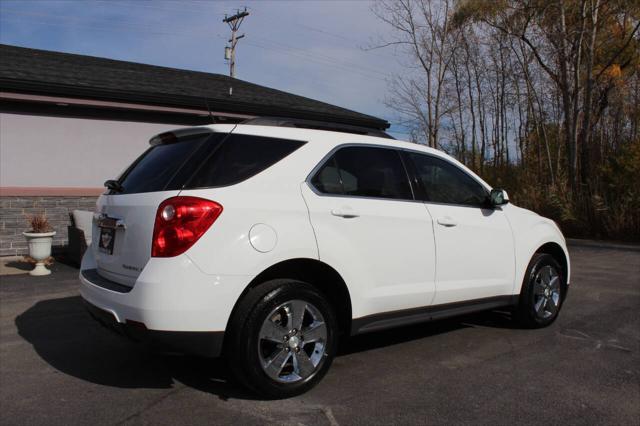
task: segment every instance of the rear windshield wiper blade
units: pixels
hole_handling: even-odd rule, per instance
[[[114,191],[115,192],[122,192],[124,191],[124,187],[116,180],[111,179],[104,182],[104,186],[110,190]]]

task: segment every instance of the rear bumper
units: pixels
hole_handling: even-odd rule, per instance
[[[156,350],[169,353],[182,353],[210,357],[216,357],[221,356],[224,338],[224,332],[180,332],[149,330],[141,323],[129,321],[120,324],[112,314],[91,304],[85,300],[85,306],[90,315],[97,321],[108,329],[137,342],[148,344]]]
[[[79,277],[81,294],[93,316],[111,329],[140,341],[148,341],[155,346],[166,347],[172,351],[209,356],[219,356],[225,330],[234,305],[251,278],[246,276],[224,276],[204,274],[185,254],[174,258],[150,259],[132,287],[119,284],[101,277],[97,272],[91,249],[85,253]]]

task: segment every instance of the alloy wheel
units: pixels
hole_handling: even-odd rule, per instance
[[[560,278],[558,272],[553,266],[546,265],[537,271],[534,278],[533,288],[534,296],[534,309],[537,316],[542,319],[546,319],[556,314],[559,310],[561,295]]]
[[[258,350],[262,369],[273,380],[283,383],[289,383],[307,380],[317,371],[326,353],[327,329],[324,318],[319,310],[311,303],[301,300],[290,300],[278,306],[267,316],[262,325],[259,334]]]

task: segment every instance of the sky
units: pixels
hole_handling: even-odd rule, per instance
[[[393,110],[384,105],[390,77],[402,72],[399,54],[391,48],[370,49],[391,36],[389,27],[372,13],[370,1],[232,1],[108,0],[39,1],[35,0],[0,0],[0,43],[26,47],[82,54],[143,63],[222,74],[229,74],[228,64],[224,59],[224,48],[230,36],[230,28],[221,20],[226,16],[246,7],[250,14],[242,24],[239,33],[246,36],[239,41],[236,53],[236,68],[237,78],[326,102],[385,119],[392,123],[391,133],[400,138],[406,137]]]

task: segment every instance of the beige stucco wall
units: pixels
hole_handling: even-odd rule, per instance
[[[173,125],[37,116],[0,113],[0,187],[101,187],[106,179],[114,178],[148,147],[148,140],[155,134],[178,127]]]

